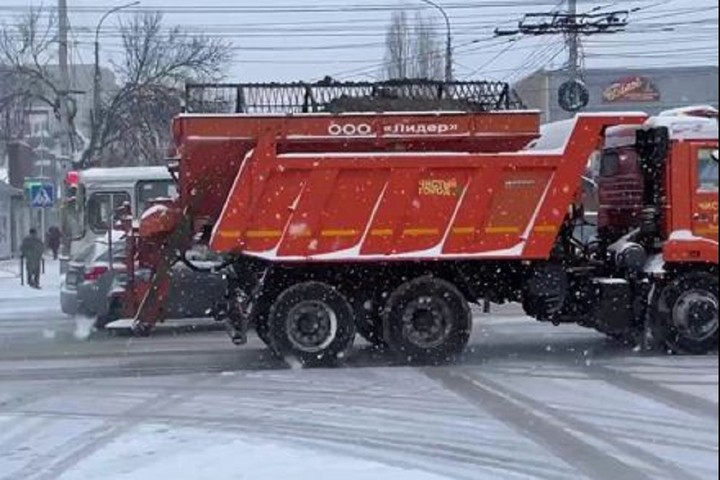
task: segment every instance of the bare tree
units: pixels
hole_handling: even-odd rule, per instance
[[[192,35],[177,27],[166,30],[162,28],[162,15],[158,13],[145,13],[134,16],[130,22],[121,25],[124,54],[123,60],[114,66],[123,83],[122,87],[105,101],[98,123],[92,135],[91,146],[83,155],[84,162],[100,158],[104,164],[120,165],[147,165],[157,163],[163,159],[165,150],[170,142],[170,124],[173,116],[181,111],[184,83],[190,80],[204,80],[218,78],[231,59],[231,49],[227,43],[203,36]]]
[[[11,24],[3,23],[0,27],[0,108],[2,140],[6,141],[20,139],[27,134],[27,111],[36,103],[46,104],[57,113],[59,109],[57,80],[48,66],[54,53],[56,38],[56,17],[52,12],[45,12],[40,8],[30,8],[27,13],[15,18]]]
[[[393,12],[386,36],[385,75],[387,79],[441,79],[443,75],[443,50],[434,23],[418,12],[412,21],[405,10]]]

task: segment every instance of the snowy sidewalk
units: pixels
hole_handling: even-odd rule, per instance
[[[51,297],[59,299],[59,289],[61,280],[61,276],[59,270],[59,262],[46,257],[45,260],[45,270],[41,275],[40,282],[43,289],[37,290],[30,288],[26,285],[21,285],[19,259],[4,260],[0,262],[0,303],[5,300],[16,299],[45,298]]]
[[[40,279],[41,289],[33,289],[26,285],[21,285],[19,259],[0,261],[0,348],[5,344],[16,343],[24,339],[42,338],[46,339],[53,338],[58,330],[72,330],[69,319],[61,313],[60,306],[59,290],[61,279],[58,262],[46,257],[45,262],[45,272]]]
[[[19,259],[9,259],[7,260],[0,260],[0,280],[9,279],[14,279],[19,277]]]

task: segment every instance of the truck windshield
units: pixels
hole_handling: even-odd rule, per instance
[[[115,192],[113,193],[95,193],[90,196],[87,206],[87,217],[88,225],[94,232],[99,233],[107,231],[110,217],[120,208],[125,204],[131,201],[129,193],[123,192]]]

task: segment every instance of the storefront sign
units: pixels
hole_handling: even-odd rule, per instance
[[[649,78],[640,76],[633,76],[623,78],[615,82],[603,91],[603,100],[607,103],[632,103],[655,102],[660,100],[661,96],[660,92],[655,85]]]

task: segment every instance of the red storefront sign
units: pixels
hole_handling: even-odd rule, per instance
[[[603,93],[603,100],[607,103],[630,103],[653,102],[659,101],[661,97],[660,92],[654,84],[649,78],[640,76],[630,76],[618,80],[605,89]]]

